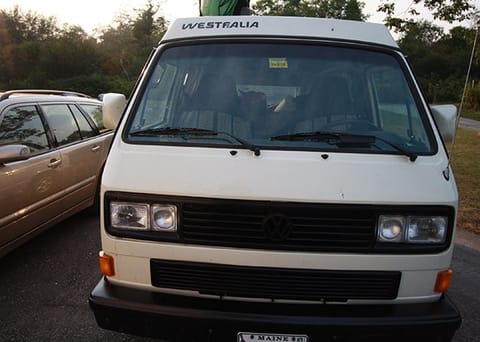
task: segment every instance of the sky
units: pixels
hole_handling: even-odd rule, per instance
[[[0,9],[5,10],[9,10],[18,4],[23,11],[30,10],[47,17],[52,16],[56,17],[61,24],[64,23],[81,26],[87,33],[94,34],[94,29],[105,27],[112,23],[115,17],[122,13],[131,13],[136,9],[144,8],[147,0],[39,0],[0,0]],[[160,14],[164,16],[170,22],[179,17],[187,17],[198,16],[198,0],[153,0],[154,3],[160,2]],[[381,23],[383,19],[383,13],[378,13],[377,8],[381,0],[364,0],[365,4],[364,12],[370,16],[368,21],[372,22]],[[406,12],[413,0],[401,0],[396,2],[396,12],[400,14]],[[426,11],[423,15],[429,20],[433,20]],[[256,0],[250,0],[251,6]],[[476,0],[476,4],[480,2]]]

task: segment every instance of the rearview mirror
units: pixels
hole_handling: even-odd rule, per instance
[[[31,154],[29,147],[22,145],[6,145],[4,146],[0,146],[0,165],[12,162],[21,161],[30,158]]]
[[[102,99],[103,105],[103,121],[105,128],[115,130],[120,120],[126,105],[126,99],[125,95],[116,93],[108,93],[103,95]]]
[[[456,126],[457,110],[456,106],[452,105],[430,105],[431,110],[440,132],[445,142],[451,142],[455,135]]]

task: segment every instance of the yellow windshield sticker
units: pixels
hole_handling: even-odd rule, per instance
[[[274,69],[287,69],[288,67],[288,62],[287,58],[269,58],[269,68]]]

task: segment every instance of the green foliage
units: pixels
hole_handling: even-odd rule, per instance
[[[425,21],[408,23],[399,44],[402,49],[407,55],[421,85],[429,101],[433,103],[446,102],[460,103],[473,42],[475,30],[462,27],[453,27],[448,34],[443,33],[441,28]],[[480,71],[478,63],[474,63],[471,74],[474,79],[480,79]]]
[[[396,1],[384,1],[379,5],[378,10],[386,14],[385,23],[388,27],[400,33],[408,31],[409,25],[417,22],[416,18],[421,15],[418,6],[422,6],[428,10],[433,15],[434,19],[451,23],[455,21],[462,21],[469,18],[473,18],[476,9],[469,0],[412,0],[406,12],[410,16],[407,20],[404,17],[405,12],[398,14],[395,12],[396,8]]]
[[[477,84],[469,85],[467,89],[464,101],[464,108],[470,111],[479,112],[480,110],[480,83],[477,82]]]
[[[290,16],[319,17],[317,18],[332,18],[356,20],[364,20],[368,17],[363,13],[364,3],[360,1],[352,0],[282,0],[278,1],[270,0],[258,0],[253,7],[254,11],[258,14],[263,15]]]
[[[100,32],[98,39],[90,36],[78,26],[65,25],[59,26],[55,18],[51,17],[46,18],[31,11],[23,12],[18,6],[9,11],[0,9],[0,89],[31,88],[46,88],[71,90],[86,93],[94,96],[106,92],[119,92],[129,95],[140,72],[152,48],[158,44],[166,29],[167,23],[163,17],[158,17],[159,6],[148,0],[144,8],[136,9],[133,15],[127,14],[120,15],[113,24]]]
[[[58,34],[60,30],[58,26],[56,18],[52,17],[43,17],[31,11],[26,12],[22,12],[19,6],[15,6],[12,10],[8,11],[4,10],[0,11],[0,30],[4,39],[11,43],[19,43],[27,41],[44,41]]]

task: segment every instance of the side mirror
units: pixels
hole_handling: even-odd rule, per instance
[[[452,105],[430,105],[431,110],[440,132],[445,142],[451,142],[455,135],[456,128],[457,110],[456,106]]]
[[[30,148],[24,145],[7,145],[3,146],[0,146],[0,166],[7,163],[25,160],[31,157],[31,153]]]
[[[103,110],[103,121],[105,128],[115,130],[120,120],[126,105],[126,99],[125,95],[116,93],[107,93],[102,96],[103,107],[102,112]]]

